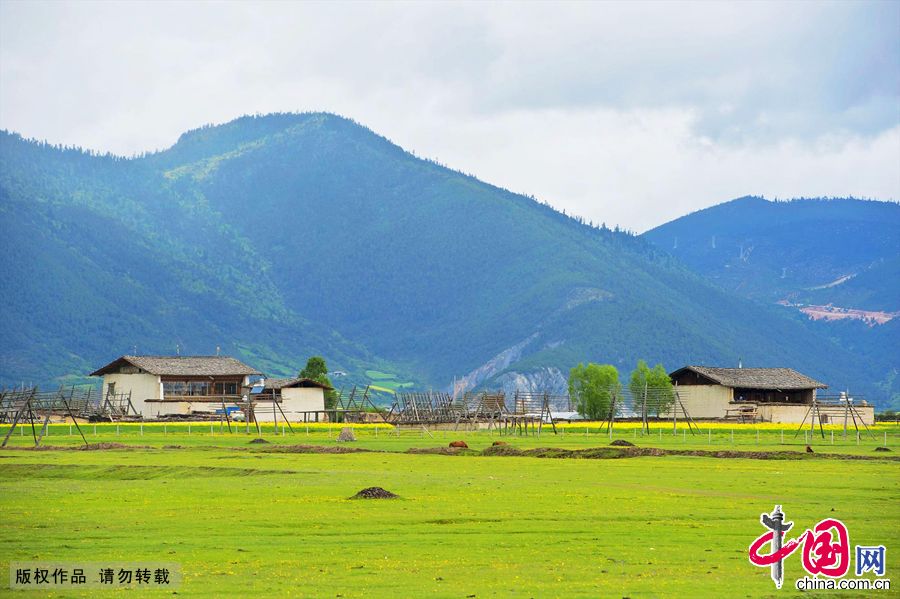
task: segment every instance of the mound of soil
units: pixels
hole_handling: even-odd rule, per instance
[[[622,439],[618,439],[611,442],[610,445],[613,446],[633,447],[636,446],[632,443],[626,440]]]
[[[248,443],[253,444],[268,444],[270,443],[266,440],[262,438],[255,438]]]
[[[357,440],[354,433],[353,429],[349,427],[343,427],[337,439],[338,442],[353,442]]]
[[[437,447],[417,448],[413,447],[406,450],[406,453],[411,454],[422,454],[445,455],[459,455],[463,450],[462,448],[448,447]]]
[[[892,450],[887,447],[878,447],[874,448],[874,451],[879,452],[892,452],[890,451]]]
[[[493,445],[483,450],[481,455],[488,456],[519,456],[523,455],[523,451],[505,444],[503,445]]]
[[[120,443],[110,442],[100,442],[102,443],[97,443],[80,446],[76,449],[85,450],[98,450],[121,449],[148,448],[150,446],[140,446],[128,445]]]
[[[394,499],[399,497],[399,496],[380,487],[370,487],[362,490],[349,499]]]
[[[273,445],[273,447],[262,450],[267,453],[299,453],[322,454],[335,454],[358,453],[380,452],[377,450],[373,450],[355,447],[339,446],[292,445]]]

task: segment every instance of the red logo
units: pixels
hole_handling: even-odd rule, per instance
[[[810,575],[821,575],[834,578],[842,577],[848,572],[850,565],[850,548],[847,527],[839,520],[832,518],[824,519],[794,539],[785,540],[784,535],[793,526],[793,522],[785,522],[779,505],[771,514],[761,514],[760,522],[770,530],[758,537],[749,547],[749,559],[754,565],[764,567],[769,565],[772,569],[772,578],[779,589],[783,581],[783,560],[802,546],[802,565]],[[760,553],[767,544],[769,548],[768,553]]]

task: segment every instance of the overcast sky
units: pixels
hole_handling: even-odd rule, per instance
[[[122,154],[169,147],[185,130],[251,113],[324,110],[354,118],[409,150],[512,190],[533,195],[571,213],[641,231],[696,209],[750,193],[779,198],[826,195],[900,200],[900,2],[682,3],[384,3],[264,3],[0,2],[0,127],[31,137]]]

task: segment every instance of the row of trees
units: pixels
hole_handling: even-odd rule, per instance
[[[609,418],[613,400],[622,401],[623,387],[616,367],[608,364],[580,363],[571,369],[568,382],[569,394],[579,414],[590,420],[600,420]],[[644,360],[639,360],[628,381],[628,387],[632,400],[633,409],[637,412],[643,413],[645,402],[648,413],[658,416],[668,411],[675,401],[675,390],[666,370],[661,363],[651,369]]]

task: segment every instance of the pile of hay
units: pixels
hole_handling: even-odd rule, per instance
[[[337,439],[338,442],[352,442],[357,440],[354,432],[352,428],[348,427],[343,427]]]

